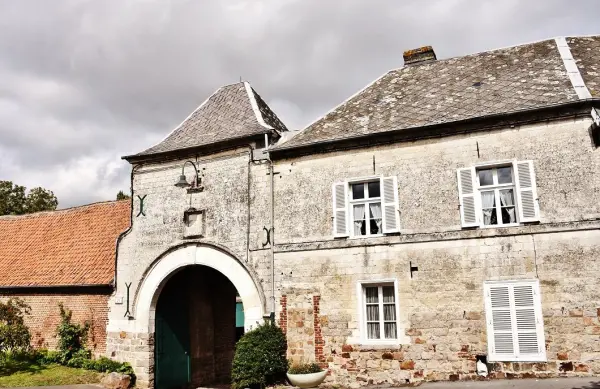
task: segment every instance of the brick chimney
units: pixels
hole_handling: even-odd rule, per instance
[[[412,50],[408,50],[403,53],[404,63],[406,65],[412,65],[424,62],[432,61],[437,59],[434,51],[432,46],[425,46]]]

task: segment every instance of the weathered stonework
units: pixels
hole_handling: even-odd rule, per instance
[[[289,302],[293,290],[295,301],[319,295],[320,313],[328,319],[319,321],[325,359],[331,371],[327,383],[351,387],[373,384],[394,385],[423,380],[476,380],[476,356],[488,354],[482,283],[487,280],[540,279],[548,361],[544,363],[493,363],[490,378],[545,377],[600,374],[600,345],[594,335],[600,333],[598,288],[600,252],[600,205],[599,153],[591,146],[588,131],[590,119],[561,121],[445,138],[302,157],[277,162],[275,170],[281,173],[274,185],[276,202],[276,263],[287,271],[278,271],[278,290]],[[478,163],[513,159],[534,161],[541,214],[541,224],[519,227],[461,230],[456,183],[456,169]],[[349,178],[375,175],[398,176],[402,231],[400,235],[361,239],[333,240],[331,230],[331,184]],[[397,279],[402,330],[409,340],[393,345],[361,344],[357,286],[360,280]],[[310,341],[288,330],[289,345]],[[409,264],[419,266],[411,279]],[[316,360],[316,355],[311,354],[304,360]]]
[[[353,387],[369,385],[396,385],[419,381],[476,379],[476,357],[488,354],[482,282],[490,280],[540,279],[548,361],[541,363],[490,363],[491,378],[566,376],[600,374],[600,345],[596,338],[600,333],[598,288],[600,243],[600,159],[588,136],[589,119],[578,118],[398,144],[391,144],[273,161],[275,231],[268,242],[265,229],[270,229],[271,178],[267,161],[251,161],[251,152],[243,148],[197,157],[205,190],[191,195],[173,185],[186,158],[168,162],[145,163],[134,167],[133,195],[145,195],[145,216],[134,217],[131,231],[121,240],[118,252],[116,294],[111,298],[107,352],[111,357],[133,363],[140,387],[154,385],[153,311],[151,303],[147,312],[140,308],[150,278],[168,262],[183,261],[202,247],[222,253],[250,279],[264,315],[272,311],[288,338],[288,356],[292,362],[315,361],[331,369],[326,384]],[[542,222],[510,228],[461,229],[455,169],[479,163],[510,160],[534,160]],[[331,185],[344,179],[376,175],[398,176],[401,234],[363,239],[333,239]],[[361,281],[394,280],[397,286],[399,340],[393,344],[368,344],[361,333],[357,287]],[[205,211],[203,238],[184,239],[183,212],[191,206]],[[125,318],[126,304],[116,304],[132,281],[130,318]],[[223,268],[223,272],[233,283],[240,274]],[[271,267],[271,245],[274,240],[275,273]],[[275,280],[275,300],[271,299],[272,276]],[[139,202],[134,200],[134,216],[139,212]],[[419,268],[411,277],[410,264]],[[249,319],[247,329],[257,324]]]

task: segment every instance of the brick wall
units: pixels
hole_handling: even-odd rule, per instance
[[[106,349],[106,330],[108,311],[108,304],[109,292],[93,292],[87,291],[81,294],[63,289],[59,291],[30,292],[8,291],[0,292],[0,298],[5,300],[11,297],[23,299],[31,308],[31,315],[25,317],[25,321],[31,332],[33,347],[55,349],[57,344],[56,329],[60,322],[60,313],[58,304],[63,303],[64,307],[73,312],[72,321],[76,323],[91,322],[91,327],[87,347],[95,354],[103,354]]]

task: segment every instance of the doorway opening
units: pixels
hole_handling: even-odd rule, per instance
[[[162,389],[225,386],[229,385],[235,344],[243,332],[243,305],[233,284],[225,275],[207,266],[193,265],[184,267],[172,276],[163,287],[156,304],[155,329],[155,389]]]

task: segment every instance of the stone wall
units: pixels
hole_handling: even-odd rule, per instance
[[[331,372],[328,382],[350,387],[371,384],[395,385],[422,380],[474,379],[476,356],[488,354],[483,296],[483,280],[540,279],[548,363],[506,363],[493,365],[492,377],[531,376],[542,377],[591,373],[600,374],[599,310],[600,302],[600,239],[599,222],[593,230],[550,233],[522,234],[513,236],[401,244],[342,249],[280,252],[277,261],[295,269],[294,277],[282,280],[282,294],[287,302],[286,315],[279,314],[280,319],[287,317],[288,354],[293,361],[319,361],[316,328],[322,331],[323,355]],[[392,278],[398,282],[399,301],[405,339],[395,344],[377,345],[363,343],[359,327],[359,306],[356,289],[360,281],[373,281]],[[419,270],[410,277],[409,262],[418,265]],[[298,283],[313,285],[311,289],[297,289]],[[290,301],[302,301],[303,310]],[[320,315],[308,315],[318,307]]]
[[[133,194],[134,204],[132,228],[119,243],[117,263],[117,288],[109,303],[110,309],[109,338],[108,354],[117,359],[131,362],[138,376],[138,386],[151,386],[153,377],[153,344],[145,341],[151,340],[154,329],[152,311],[149,318],[140,316],[136,309],[143,282],[154,267],[169,253],[187,244],[204,245],[225,253],[239,263],[253,279],[260,294],[271,290],[271,273],[269,245],[263,246],[266,236],[263,227],[269,228],[270,218],[270,178],[267,165],[262,161],[251,161],[249,149],[242,148],[200,157],[191,156],[180,160],[142,164],[134,166],[133,183]],[[181,167],[187,159],[193,160],[199,168],[204,191],[189,194],[187,190],[173,186],[181,173]],[[191,207],[205,211],[203,237],[188,239],[184,237],[184,211]],[[124,317],[127,310],[125,284],[130,284],[130,318]],[[188,165],[185,170],[188,181],[192,181],[192,167]],[[225,352],[219,363],[226,365],[231,356]],[[217,375],[223,379],[227,378],[229,371],[219,371]],[[263,310],[268,311],[267,301],[263,301]],[[130,338],[135,344],[135,348],[128,344]],[[150,320],[150,325],[141,324]]]
[[[456,169],[486,162],[514,160],[534,160],[542,223],[555,223],[600,218],[600,151],[593,146],[588,131],[592,121],[588,118],[527,125],[490,131],[328,153],[277,161],[274,170],[280,174],[275,180],[275,229],[277,233],[277,244],[332,241],[332,184],[352,178],[371,176],[397,176],[400,208],[401,234],[457,231],[461,229]]]
[[[5,300],[9,298],[20,298],[31,307],[31,314],[25,317],[25,324],[29,327],[32,338],[31,344],[37,348],[55,349],[57,345],[56,331],[61,319],[58,303],[62,303],[65,308],[73,312],[72,319],[73,323],[83,323],[87,321],[92,325],[88,340],[87,346],[95,355],[102,355],[106,349],[106,332],[109,294],[107,291],[99,292],[88,291],[82,292],[74,288],[71,290],[65,289],[58,291],[41,290],[37,291],[0,291],[0,299]]]
[[[267,163],[251,161],[248,149],[231,150],[198,159],[205,191],[191,195],[191,206],[205,210],[205,236],[191,241],[183,238],[183,211],[190,206],[190,194],[174,186],[185,160],[135,165],[133,178],[134,214],[132,229],[120,243],[118,251],[116,294],[111,297],[108,354],[117,359],[130,361],[136,370],[140,387],[152,385],[153,332],[151,312],[149,327],[135,310],[125,319],[125,283],[131,282],[132,307],[136,307],[145,278],[169,252],[189,241],[225,251],[241,263],[265,297],[264,313],[275,307],[277,319],[288,336],[289,356],[293,361],[316,361],[331,368],[328,383],[354,387],[370,384],[401,384],[408,381],[473,378],[476,355],[487,354],[482,288],[484,280],[537,279],[541,282],[548,362],[539,364],[494,364],[493,377],[600,373],[598,344],[594,337],[600,329],[596,308],[600,307],[597,282],[600,205],[600,151],[592,147],[588,131],[590,119],[572,119],[410,142],[369,147],[274,161],[275,233],[270,235],[275,244],[275,301],[270,301],[272,274],[270,248],[264,229],[270,227],[270,177]],[[534,160],[542,223],[517,227],[462,230],[455,169],[480,163],[511,160]],[[398,176],[401,234],[363,239],[333,239],[331,185],[345,179],[375,175]],[[396,344],[375,346],[362,342],[357,298],[359,281],[393,281],[399,303],[399,340]],[[139,196],[144,196],[144,215],[140,214]],[[418,267],[411,277],[410,265]]]
[[[488,355],[483,293],[483,281],[495,280],[540,279],[547,354],[547,363],[503,363],[489,364],[493,378],[600,374],[599,309],[600,235],[600,151],[592,146],[588,131],[590,119],[575,119],[441,138],[292,158],[276,162],[275,196],[276,266],[279,322],[286,330],[290,348],[288,354],[293,361],[320,361],[318,341],[322,342],[323,357],[330,370],[328,384],[356,387],[370,384],[397,385],[412,381],[474,379],[476,356]],[[486,162],[513,160],[534,160],[541,217],[541,223],[516,227],[463,230],[460,225],[456,169]],[[347,179],[375,175],[398,176],[401,234],[363,239],[333,239],[331,184]],[[361,281],[395,281],[399,306],[400,340],[394,344],[370,344],[361,337],[358,295]],[[411,276],[410,265],[419,268]]]

